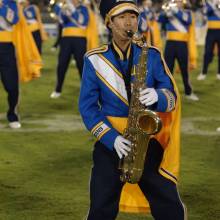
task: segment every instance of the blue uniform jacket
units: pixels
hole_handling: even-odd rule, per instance
[[[106,116],[123,117],[127,117],[128,115],[129,107],[125,85],[122,74],[126,74],[128,67],[128,59],[123,57],[120,53],[118,59],[114,54],[112,47],[107,45],[100,49],[96,49],[86,55],[84,59],[84,64],[81,88],[79,102],[79,109],[84,122],[88,130],[108,148],[113,149],[115,139],[119,134],[112,126]],[[148,60],[147,65],[148,73],[146,79],[146,83],[147,87],[153,87],[156,89],[158,96],[158,102],[152,106],[152,109],[159,112],[168,112],[175,108],[175,95],[173,85],[168,75],[165,71],[165,64],[161,57],[160,52],[154,48],[150,48],[148,54]],[[132,61],[134,65],[138,63],[138,59],[142,49],[137,45],[132,43],[130,48],[133,54],[133,59]],[[118,47],[116,50],[120,52]]]
[[[58,20],[59,24],[63,25],[61,24],[63,24],[62,15],[61,17],[62,7],[61,8],[60,4],[55,4],[53,8],[53,12],[54,12]]]
[[[87,7],[83,6],[85,5],[80,5],[75,9],[77,10],[73,11],[72,15],[69,17],[66,15],[65,10],[63,10],[57,3],[54,8],[54,10],[56,14],[62,20],[63,26],[64,28],[69,27],[82,27],[86,28],[88,24],[89,18],[89,13]]]
[[[154,20],[154,14],[152,10],[142,9],[144,10],[140,13],[139,17],[138,28],[139,32],[141,32],[142,33],[147,31],[149,27],[148,26],[147,22],[148,20],[150,21]]]
[[[34,5],[30,5],[28,6],[25,8],[24,8],[23,12],[24,10],[24,14],[28,23],[31,24],[37,22],[37,16],[36,12],[35,7]]]
[[[167,32],[171,31],[180,32],[184,32],[184,28],[186,33],[187,32],[188,32],[189,27],[192,22],[192,18],[191,13],[189,10],[178,10],[175,14],[173,11],[173,15],[172,17],[168,17],[163,11],[160,15],[158,21],[165,24],[165,25]],[[183,26],[180,28],[178,27]],[[173,22],[174,21],[176,22]]]
[[[2,18],[7,22],[7,26],[11,26],[17,23],[19,19],[18,14],[18,9],[15,1],[9,0],[5,0],[2,2],[3,4],[0,8],[0,17],[4,17]],[[5,26],[0,24],[0,31],[5,31],[4,27]]]
[[[204,9],[206,9],[206,13],[208,21],[220,21],[220,10],[218,9],[217,8],[215,5],[211,4],[211,2],[207,2],[206,4],[206,8]]]

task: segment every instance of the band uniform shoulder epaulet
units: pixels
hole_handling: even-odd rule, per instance
[[[143,42],[141,41],[133,41],[134,45],[135,44],[140,48],[144,47],[143,46]],[[156,47],[149,45],[148,44],[148,48],[151,49],[155,50],[160,53],[161,53],[160,49]]]
[[[94,54],[104,53],[105,52],[109,49],[109,45],[107,44],[106,44],[102,45],[102,46],[88,51],[85,56],[88,57]]]

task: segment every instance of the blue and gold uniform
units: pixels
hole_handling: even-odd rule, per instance
[[[146,37],[148,44],[156,47],[162,49],[162,41],[161,39],[159,26],[157,20],[156,14],[152,8],[152,6],[150,7],[143,6],[143,8],[141,8],[141,12],[139,16],[139,20],[138,31],[146,36]],[[149,2],[149,0],[146,1]]]
[[[9,0],[3,0],[0,6],[0,78],[4,86],[4,87],[8,94],[8,100],[9,108],[7,114],[7,118],[9,122],[14,122],[19,121],[18,116],[16,111],[16,107],[18,103],[19,89],[18,76],[18,72],[16,59],[15,52],[15,48],[13,44],[13,26],[18,23],[19,19],[18,14],[18,9],[15,1]]]
[[[174,70],[174,67],[176,58],[181,71],[184,87],[185,95],[188,97],[192,97],[192,88],[189,79],[189,65],[190,49],[189,42],[193,42],[195,43],[195,39],[191,40],[192,35],[189,34],[193,31],[191,27],[193,23],[192,13],[188,10],[181,8],[174,7],[166,11],[161,13],[159,17],[159,21],[165,26],[166,30],[166,36],[165,57],[166,62],[172,74]],[[193,50],[195,51],[195,44]]]
[[[87,28],[89,21],[89,13],[88,8],[81,4],[80,4],[73,10],[69,8],[68,9],[68,5],[62,8],[60,13],[62,21],[63,26],[62,31],[62,37],[60,43],[60,50],[58,58],[57,77],[57,83],[55,91],[59,93],[61,92],[67,69],[72,56],[74,56],[79,73],[81,78],[83,66],[83,57],[87,50]],[[56,7],[60,7],[58,4]]]
[[[59,4],[55,4],[53,8],[52,6],[52,8],[54,15],[55,18],[57,22],[57,34],[55,43],[54,43],[52,48],[55,48],[56,49],[60,44],[62,33],[63,24],[63,20],[61,18],[61,10],[62,12],[61,8],[63,4],[61,3]]]
[[[41,36],[39,23],[37,19],[37,6],[33,5],[29,5],[26,7],[24,7],[23,11],[27,22],[30,30],[31,31],[37,47],[40,54],[42,53],[42,38]]]
[[[163,118],[163,132],[157,137],[151,139],[146,162],[143,176],[146,176],[137,184],[124,184],[119,180],[118,159],[114,146],[114,142],[117,136],[122,133],[126,126],[129,107],[129,99],[124,79],[128,76],[130,61],[133,65],[137,64],[141,49],[138,45],[132,43],[128,48],[125,54],[122,52],[113,41],[111,45],[107,45],[87,53],[84,62],[84,66],[79,103],[79,109],[86,127],[97,139],[94,149],[93,155],[94,165],[91,176],[90,188],[91,202],[87,220],[115,219],[118,211],[119,199],[121,193],[120,210],[127,212],[150,212],[149,205],[146,200],[148,198],[151,205],[151,214],[158,219],[166,219],[166,216],[173,212],[174,219],[184,219],[184,207],[179,198],[175,184],[177,180],[179,163],[179,154],[178,135],[174,137],[164,134],[167,132],[179,133],[179,124],[174,122],[175,120],[179,121],[179,114],[172,114],[173,110],[179,112],[180,102],[177,89],[174,85],[173,80],[164,62],[158,49],[150,47],[148,54],[146,85],[155,88],[158,95],[158,102],[150,107],[156,111],[161,112],[161,118]],[[144,179],[151,179],[152,188],[146,191],[147,184]],[[165,209],[162,204],[164,200],[161,198],[166,198],[166,203],[172,200],[172,206],[167,205]],[[175,132],[173,132],[170,125],[175,124]],[[131,76],[131,88],[132,84],[133,76]],[[152,171],[155,175],[149,176]],[[160,193],[156,196],[158,190],[158,186]],[[103,204],[106,204],[103,210]]]
[[[158,220],[171,219],[185,220],[184,206],[181,201],[176,188],[179,168],[179,159],[180,103],[179,93],[173,78],[169,71],[161,54],[157,48],[149,47],[146,59],[146,73],[145,82],[148,89],[153,90],[158,98],[156,102],[147,107],[157,112],[162,120],[163,128],[156,136],[152,136],[149,143],[144,165],[143,175],[137,184],[130,184],[121,182],[120,177],[121,172],[118,168],[120,155],[117,150],[116,141],[120,138],[127,126],[129,112],[129,108],[133,84],[135,77],[132,69],[134,65],[138,64],[142,48],[128,38],[122,36],[126,28],[136,29],[138,21],[134,15],[138,16],[139,12],[135,1],[127,0],[120,1],[112,0],[102,0],[100,4],[100,12],[106,24],[112,31],[112,40],[110,44],[90,51],[85,55],[79,103],[79,109],[84,122],[88,130],[94,135],[97,140],[94,147],[93,156],[93,165],[90,182],[90,206],[87,220],[91,220],[116,219],[119,210],[126,212],[151,212],[152,216]],[[126,41],[126,49],[121,45]],[[134,20],[133,24],[129,23],[129,19]]]
[[[27,22],[29,29],[32,34],[37,47],[40,54],[42,53],[42,42],[46,40],[47,40],[47,35],[43,26],[43,25],[39,8],[35,5],[34,4],[30,4],[30,1],[28,0],[21,0],[21,4],[25,7],[23,7],[23,12]]]
[[[209,65],[212,61],[213,57],[213,53],[215,45],[217,45],[218,49],[218,67],[217,78],[220,79],[220,9],[214,2],[209,0],[206,4],[205,10],[207,17],[208,28],[205,42],[205,46],[204,59],[203,63],[202,74],[207,74]]]
[[[100,50],[104,52],[96,52],[96,50],[86,54],[83,76],[83,81],[81,85],[81,89],[79,105],[80,111],[86,126],[100,142],[101,142],[112,151],[114,141],[118,133],[109,122],[113,117],[123,118],[128,116],[129,103],[124,83],[123,76],[128,70],[129,57],[131,52],[133,58],[132,63],[133,65],[137,64],[141,49],[140,47],[135,44],[130,45],[130,46],[125,57],[114,42],[110,45],[103,46]],[[152,47],[149,51],[148,65],[148,73],[146,81],[146,86],[156,88],[159,97],[157,105],[151,107],[152,109],[159,112],[168,112],[173,110],[175,106],[175,95],[173,86],[169,77],[165,72],[160,53],[157,49]],[[99,101],[101,101],[102,108],[100,109]],[[98,93],[95,91],[101,91]],[[116,53],[117,59],[115,57]]]
[[[153,21],[154,17],[153,19],[154,14],[153,16],[153,11],[147,8],[143,8],[143,9],[139,16],[139,24],[138,29],[140,33],[144,33],[146,36],[147,41],[151,44],[149,45],[155,46],[154,43],[153,35],[152,31],[153,31],[150,26],[149,23],[149,21]]]

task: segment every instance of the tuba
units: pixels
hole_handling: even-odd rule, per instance
[[[121,174],[120,178],[122,182],[128,182],[133,184],[138,182],[142,175],[144,167],[145,159],[148,147],[149,139],[150,141],[151,136],[159,132],[162,126],[161,120],[156,113],[148,109],[144,105],[140,103],[139,98],[139,93],[140,89],[145,89],[146,85],[145,81],[147,72],[147,61],[148,47],[146,41],[142,38],[143,45],[138,64],[134,67],[132,71],[134,76],[134,80],[133,87],[130,104],[127,127],[123,132],[123,136],[127,139],[131,141],[131,150],[126,157],[123,157],[119,162],[119,169],[121,170]],[[127,32],[129,38],[134,34],[131,31]]]

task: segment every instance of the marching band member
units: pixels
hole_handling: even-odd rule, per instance
[[[220,80],[220,1],[218,0],[208,0],[206,3],[205,10],[207,18],[208,28],[205,43],[205,49],[204,53],[203,62],[202,73],[199,74],[197,78],[199,80],[203,80],[206,78],[209,64],[212,62],[213,58],[214,48],[216,44],[218,48],[218,71],[216,75],[216,79]]]
[[[15,53],[15,48],[13,44],[13,26],[17,23],[19,19],[18,14],[18,9],[15,1],[9,0],[0,1],[0,78],[8,95],[8,102],[9,108],[7,114],[7,118],[9,122],[9,126],[16,129],[21,127],[21,122],[20,124],[17,111],[17,107],[19,94],[19,89],[18,74],[17,63]]]
[[[61,17],[63,21],[62,38],[60,44],[60,50],[58,59],[57,74],[57,81],[55,91],[51,94],[50,98],[59,98],[61,94],[63,84],[68,66],[72,55],[76,61],[76,65],[81,79],[82,74],[83,64],[83,57],[88,47],[94,47],[93,43],[97,45],[97,41],[92,40],[97,34],[94,23],[90,21],[93,17],[89,9],[78,0],[66,0],[66,3],[61,10]]]
[[[47,39],[47,35],[45,31],[43,26],[39,9],[36,5],[32,4],[31,5],[29,0],[19,0],[19,1],[23,6],[23,11],[28,24],[28,26],[30,30],[31,31],[37,47],[40,54],[42,53],[42,41],[48,40]]]
[[[180,200],[176,187],[179,159],[179,125],[180,102],[178,92],[172,77],[158,49],[149,46],[146,68],[147,75],[145,81],[148,88],[144,89],[140,89],[139,100],[145,107],[149,107],[162,113],[166,119],[163,123],[165,130],[156,138],[150,140],[143,176],[139,183],[131,186],[120,181],[120,172],[118,169],[119,160],[130,151],[130,141],[122,136],[123,131],[126,126],[132,90],[132,67],[138,63],[141,52],[141,47],[132,41],[131,37],[127,35],[127,31],[136,32],[138,27],[138,17],[139,11],[135,1],[127,0],[120,1],[114,0],[102,0],[100,4],[100,12],[104,20],[106,25],[112,33],[112,40],[110,44],[90,51],[85,55],[79,103],[79,109],[84,122],[87,127],[97,139],[93,153],[93,159],[94,165],[92,169],[90,185],[90,207],[87,220],[115,220],[118,213],[120,196],[122,191],[121,204],[122,211],[141,210],[149,211],[149,206],[145,198],[149,201],[153,217],[158,220],[171,219],[184,220],[184,206]],[[142,194],[140,197],[145,199],[143,204],[138,202],[142,201],[136,191],[142,189]],[[132,205],[128,203],[134,198]],[[125,187],[122,192],[123,185]]]
[[[177,59],[180,69],[182,76],[184,86],[185,96],[186,98],[194,101],[198,101],[199,99],[196,94],[193,93],[189,78],[189,64],[188,62],[189,58],[189,54],[196,51],[195,40],[193,36],[196,36],[192,33],[194,33],[192,15],[190,11],[184,9],[183,0],[175,0],[168,2],[168,5],[165,5],[164,11],[160,14],[159,19],[160,22],[165,23],[166,27],[166,38],[165,55],[165,59],[170,70],[173,74],[174,68],[175,59]],[[191,42],[194,45],[190,45]],[[191,50],[191,46],[194,48]]]
[[[9,109],[7,113],[7,118],[9,122],[10,127],[15,129],[21,127],[18,115],[17,110],[19,91],[19,80],[25,82],[29,81],[32,79],[40,76],[40,69],[42,68],[42,64],[41,59],[31,34],[26,23],[22,10],[18,4],[13,0],[4,0],[0,2],[0,77],[5,89],[8,94],[8,99]]]
[[[162,49],[162,42],[160,33],[160,29],[158,24],[156,14],[153,9],[151,0],[144,0],[142,3],[143,8],[142,6],[141,8],[142,10],[139,17],[139,24],[138,28],[139,32],[144,34],[146,37],[147,41],[149,45],[155,46],[161,49]]]

